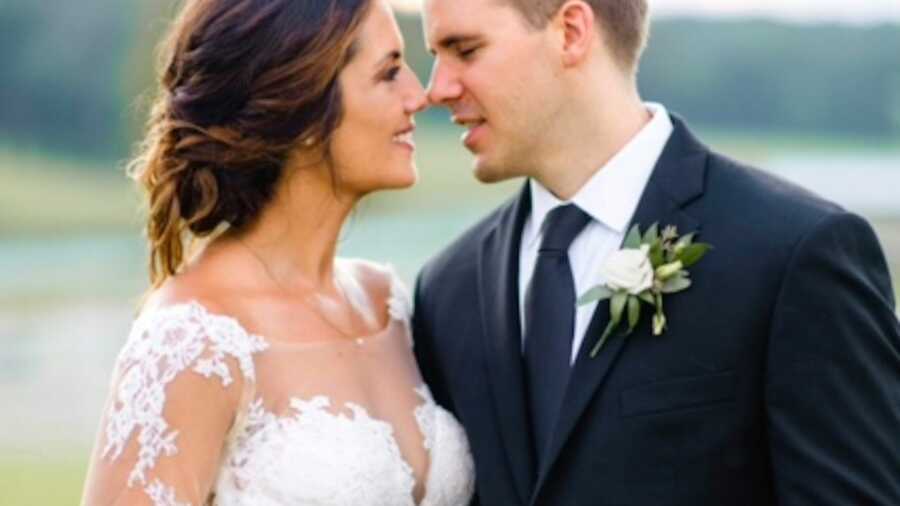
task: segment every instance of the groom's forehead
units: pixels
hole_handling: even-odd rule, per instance
[[[444,39],[458,39],[482,34],[494,28],[503,28],[495,25],[497,21],[506,21],[507,16],[517,16],[521,15],[510,0],[426,0],[423,15],[426,39],[436,45]]]

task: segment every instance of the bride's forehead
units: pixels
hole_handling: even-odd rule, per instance
[[[383,0],[374,2],[361,25],[358,34],[358,40],[364,52],[368,49],[381,52],[388,47],[392,49],[396,46],[402,46],[403,40],[392,10]]]

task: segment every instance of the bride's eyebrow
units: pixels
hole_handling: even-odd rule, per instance
[[[391,63],[401,59],[402,55],[401,51],[396,49],[391,51],[377,62],[375,66],[376,68],[380,68],[387,64],[387,63]]]
[[[403,58],[403,53],[398,49],[394,49],[387,54],[382,57],[373,66],[376,71],[379,71],[387,65],[395,62]]]

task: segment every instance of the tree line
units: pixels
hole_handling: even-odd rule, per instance
[[[655,20],[639,74],[639,86],[645,99],[659,101],[688,118],[693,124],[736,131],[771,131],[792,133],[865,136],[880,141],[900,138],[900,26],[802,25],[760,20],[663,19]],[[148,94],[153,88],[154,47],[176,7],[171,0],[152,2],[118,2],[114,0],[85,0],[81,2],[33,2],[29,0],[7,0],[0,7],[0,145],[46,149],[90,158],[118,158],[126,155],[141,129]],[[424,46],[419,18],[405,15],[399,20],[407,42],[407,57],[419,77],[426,83],[432,62]]]

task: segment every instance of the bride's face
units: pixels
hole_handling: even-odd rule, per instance
[[[422,86],[403,58],[403,40],[391,9],[385,0],[373,0],[368,13],[360,28],[357,43],[357,52],[338,77],[342,95],[343,116],[340,125],[334,132],[331,146],[334,164],[342,190],[361,195],[381,189],[409,187],[414,184],[417,176],[414,158],[415,146],[413,139],[413,114],[425,108],[426,100]]]

